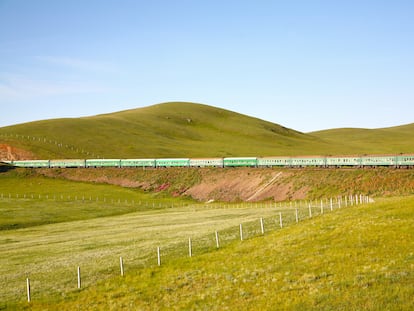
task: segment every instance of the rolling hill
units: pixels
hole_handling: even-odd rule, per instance
[[[387,128],[373,129],[343,128],[320,131],[309,133],[313,136],[317,137],[326,142],[336,144],[340,138],[344,146],[358,150],[358,153],[373,153],[373,151],[378,150],[382,153],[412,153],[414,144],[414,123],[411,124]]]
[[[414,152],[414,139],[411,134],[414,124],[396,128],[372,130],[344,129],[310,133],[306,134],[269,122],[230,111],[205,105],[182,102],[170,102],[137,109],[83,118],[71,118],[46,120],[21,124],[0,128],[0,149],[2,158],[125,158],[249,156],[336,154],[387,153]]]

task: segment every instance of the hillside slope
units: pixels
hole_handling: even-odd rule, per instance
[[[414,170],[378,169],[373,170],[357,169],[339,169],[335,170],[323,169],[306,169],[302,170],[282,169],[246,168],[232,169],[210,169],[206,168],[196,169],[188,169],[172,168],[159,170],[155,169],[148,170],[108,168],[109,169],[72,169],[68,170],[54,169],[40,169],[32,172],[37,175],[55,178],[86,182],[104,183],[139,189],[153,193],[162,194],[175,197],[188,196],[198,201],[206,202],[212,200],[224,202],[230,202],[245,201],[254,202],[266,200],[276,201],[293,200],[312,200],[361,193],[376,197],[410,195],[414,195]]]
[[[339,138],[345,148],[357,150],[360,153],[371,153],[375,150],[380,150],[381,153],[410,153],[414,152],[414,123],[405,125],[393,127],[376,129],[345,128],[333,129],[309,133],[311,135],[329,143],[337,144]]]
[[[218,156],[272,154],[295,153],[314,144],[318,140],[303,134],[275,124],[225,110],[199,104],[185,103],[166,103],[143,108],[85,118],[49,120],[35,122],[0,128],[0,136],[3,142],[14,147],[30,151],[37,158],[64,157],[94,157],[115,158],[166,157],[189,157]],[[14,134],[11,137],[5,134]]]
[[[414,139],[411,134],[414,125],[378,130],[334,130],[305,134],[276,124],[226,110],[205,105],[181,102],[170,102],[148,107],[83,118],[45,120],[0,128],[0,159],[37,158],[133,158],[253,156],[346,154],[414,152]]]

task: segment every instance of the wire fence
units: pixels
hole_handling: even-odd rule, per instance
[[[228,246],[238,240],[243,241],[265,235],[270,232],[283,229],[290,226],[299,224],[301,221],[326,214],[342,208],[371,203],[372,199],[364,195],[348,195],[333,198],[315,201],[284,202],[283,204],[267,203],[240,203],[237,207],[266,207],[274,209],[274,215],[266,217],[260,217],[253,221],[242,222],[237,226],[231,226],[219,231],[213,230],[210,234],[194,237],[190,236],[166,245],[158,245],[154,244],[151,250],[143,253],[137,252],[128,257],[123,257],[121,253],[119,257],[114,256],[113,265],[101,268],[99,276],[92,276],[91,273],[98,273],[89,271],[87,267],[67,267],[67,271],[59,276],[60,282],[65,282],[65,292],[95,285],[97,281],[116,275],[123,276],[138,269],[155,267],[165,265],[181,258],[199,256]],[[42,284],[38,281],[29,278],[21,281],[26,283],[25,299],[30,303],[33,299],[33,292],[36,298],[46,297],[49,292],[48,287],[53,287],[53,284]],[[1,199],[12,199],[13,195],[9,194],[6,196],[1,193]],[[215,203],[215,208],[219,208],[221,204]],[[14,195],[14,198],[21,198],[21,195]],[[207,208],[214,205],[206,205]]]

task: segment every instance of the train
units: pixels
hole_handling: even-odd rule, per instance
[[[234,167],[270,167],[302,168],[309,167],[334,168],[349,167],[362,168],[369,167],[373,168],[378,167],[409,168],[414,168],[414,154],[400,154],[396,155],[375,155],[353,156],[318,156],[296,157],[285,157],[281,156],[271,157],[231,157],[209,158],[171,158],[137,159],[71,159],[49,160],[28,160],[2,161],[14,167],[39,168],[99,168],[106,167],[129,168],[158,168],[181,167],[215,167],[219,168]]]

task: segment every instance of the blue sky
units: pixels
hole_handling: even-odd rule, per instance
[[[0,0],[0,126],[42,119],[93,115],[147,106],[166,101],[188,101],[204,103],[257,117],[305,132],[336,127],[357,127],[374,128],[398,125],[414,122],[414,1],[293,0],[289,1],[173,0],[130,1],[90,0],[52,1]]]

